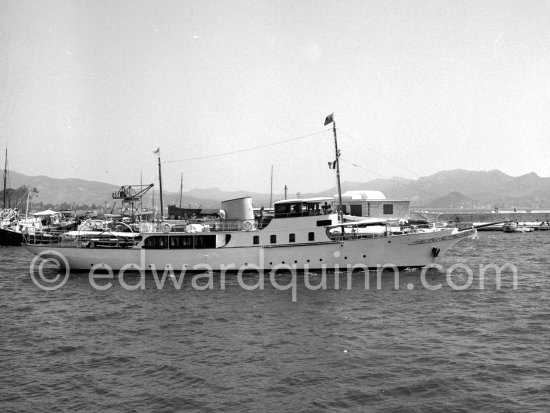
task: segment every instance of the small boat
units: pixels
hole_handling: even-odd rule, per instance
[[[16,208],[6,208],[7,176],[8,172],[7,167],[7,149],[6,151],[6,159],[4,171],[4,195],[3,197],[4,209],[0,211],[0,246],[20,246],[24,241],[25,237],[35,243],[38,242],[45,244],[55,242],[57,239],[55,232],[70,228],[66,220],[61,219],[61,214],[49,210],[34,214],[30,217],[28,217],[29,202],[31,193],[30,188],[27,188],[27,205],[25,217],[21,217]]]
[[[522,232],[522,233],[535,231],[534,230],[534,228],[529,226],[520,225],[517,221],[506,221],[503,225],[501,230],[507,233]]]
[[[508,221],[504,223],[502,227],[502,230],[507,233],[517,232],[517,228],[518,228],[517,222],[512,221]]]
[[[438,262],[446,250],[461,240],[475,237],[477,231],[473,229],[442,228],[436,231],[393,234],[389,230],[377,233],[365,230],[369,223],[363,221],[345,221],[343,214],[336,128],[332,114],[324,123],[333,125],[336,159],[335,163],[339,200],[327,197],[282,200],[274,203],[274,216],[255,217],[251,197],[238,198],[222,202],[220,219],[176,227],[168,222],[161,222],[160,231],[144,232],[135,237],[122,237],[118,234],[105,232],[107,240],[78,237],[59,245],[44,245],[28,243],[25,248],[43,258],[56,260],[62,268],[70,270],[84,270],[99,269],[124,270],[129,269],[149,271],[169,268],[179,271],[259,271],[333,269],[344,268],[363,269],[390,266],[401,268],[424,267]],[[159,179],[160,175],[160,157],[158,149],[155,153],[159,158]]]
[[[8,175],[7,164],[8,160],[7,155],[7,147],[6,149],[3,182],[3,208],[0,212],[0,246],[17,246],[21,245],[23,238],[21,232],[17,230],[18,213],[16,209],[9,208],[6,204],[7,180],[7,173]]]
[[[12,227],[2,227],[0,230],[0,246],[20,246],[23,241],[23,234]]]

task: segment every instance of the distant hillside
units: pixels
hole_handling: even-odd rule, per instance
[[[527,174],[519,177],[509,176],[498,170],[486,171],[470,171],[459,169],[457,170],[444,171],[416,180],[409,180],[401,178],[395,178],[391,180],[375,180],[362,183],[356,182],[352,183],[348,182],[342,184],[342,191],[357,189],[369,189],[380,190],[389,198],[403,198],[410,199],[413,206],[445,208],[510,208],[514,207],[532,209],[550,208],[550,178],[543,178],[534,173]],[[337,191],[336,186],[321,193],[324,195],[334,195]]]
[[[33,198],[33,201],[38,202],[57,204],[65,202],[70,204],[75,203],[80,205],[85,204],[91,205],[94,204],[103,206],[106,200],[112,202],[111,193],[120,187],[104,183],[74,178],[64,179],[58,179],[45,176],[28,176],[16,172],[10,171],[10,187],[15,188],[25,185],[36,188],[39,192],[38,196]],[[1,170],[2,176],[5,171]]]
[[[430,208],[459,208],[469,201],[471,199],[459,192],[454,191],[444,196],[427,203],[423,206]]]
[[[497,170],[487,171],[470,171],[460,169],[445,171],[415,180],[401,178],[372,180],[367,182],[342,182],[342,191],[368,189],[381,191],[389,198],[399,198],[410,199],[413,205],[438,208],[503,208],[512,207],[538,209],[550,208],[550,178],[542,178],[533,172],[516,178]],[[38,188],[39,194],[35,200],[53,204],[68,203],[95,205],[112,204],[111,193],[120,187],[115,185],[73,178],[69,179],[57,179],[44,176],[28,176],[10,171],[10,187],[15,188],[24,185]],[[224,191],[217,188],[196,188],[183,193],[182,206],[218,208],[221,201],[246,196],[251,196],[256,206],[269,204],[270,195],[243,190],[239,191]],[[179,205],[180,194],[164,192],[164,206],[171,204]],[[337,192],[336,185],[318,193],[303,193],[302,197],[319,196],[334,196]],[[283,194],[273,194],[273,200],[280,200]],[[149,194],[146,199],[151,200]]]

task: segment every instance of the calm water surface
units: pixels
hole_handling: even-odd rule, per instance
[[[32,255],[22,248],[0,249],[0,411],[267,411],[280,412],[311,411],[463,412],[470,411],[548,411],[550,404],[550,300],[548,276],[550,265],[550,233],[510,234],[485,232],[476,241],[467,240],[455,246],[439,263],[446,269],[459,262],[450,280],[459,287],[468,284],[467,267],[472,269],[473,284],[461,291],[451,287],[444,271],[430,270],[424,283],[420,271],[400,272],[397,290],[391,272],[383,278],[379,289],[374,271],[368,276],[369,288],[365,289],[365,275],[355,275],[350,289],[346,289],[345,276],[335,290],[333,273],[327,276],[327,289],[313,291],[305,287],[303,274],[297,278],[295,303],[291,291],[276,290],[266,278],[264,290],[248,291],[241,287],[236,275],[227,277],[225,290],[216,279],[213,289],[197,290],[189,277],[178,291],[169,280],[161,290],[149,277],[143,289],[129,291],[114,279],[112,288],[101,292],[91,286],[87,274],[71,274],[65,286],[55,291],[43,291],[34,284],[28,272]],[[517,289],[513,289],[512,270],[504,270],[500,289],[496,288],[495,271],[487,271],[482,283],[480,266],[493,263],[499,266],[509,263],[517,268]],[[311,285],[322,281],[322,274],[310,274]],[[281,286],[293,282],[290,274],[279,278]],[[138,276],[126,276],[127,284],[138,284]],[[258,276],[250,275],[243,280],[254,286]],[[426,288],[426,283],[442,286],[436,292]]]

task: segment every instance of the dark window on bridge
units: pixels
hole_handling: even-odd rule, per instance
[[[253,243],[254,245],[258,245],[259,243],[259,237],[260,236],[257,235],[253,236]]]
[[[295,235],[294,233],[290,233],[289,236],[289,242],[293,243],[294,241],[295,243]]]
[[[309,232],[308,235],[308,239],[309,241],[313,241],[315,240],[315,236],[314,232]]]
[[[388,215],[394,214],[393,213],[393,204],[384,204],[383,207],[383,214]]]
[[[276,244],[277,240],[276,242],[276,235],[271,235],[270,238],[270,243],[272,244]]]

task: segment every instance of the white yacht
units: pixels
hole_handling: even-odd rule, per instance
[[[371,225],[370,221],[341,222],[338,214],[322,208],[335,202],[329,198],[294,199],[276,202],[274,216],[269,221],[253,218],[251,198],[242,198],[225,202],[226,205],[251,214],[236,215],[230,210],[225,209],[226,217],[209,223],[189,225],[182,230],[173,231],[169,223],[162,224],[162,232],[143,233],[135,243],[128,243],[128,237],[111,236],[111,243],[96,242],[91,238],[73,240],[65,245],[26,245],[27,249],[45,259],[51,258],[71,270],[87,270],[104,267],[116,270],[133,268],[144,270],[162,270],[168,267],[178,271],[202,271],[210,269],[214,271],[255,269],[268,270],[287,268],[302,270],[341,268],[375,268],[381,265],[392,265],[399,268],[421,267],[438,262],[445,251],[458,241],[475,235],[476,229],[460,230],[453,228],[433,232],[392,235],[391,232],[376,234],[360,231],[366,226]]]
[[[30,251],[46,259],[53,259],[59,262],[60,266],[72,270],[87,270],[101,268],[116,270],[136,269],[141,270],[164,270],[169,267],[175,271],[228,271],[293,269],[306,271],[318,269],[375,268],[386,265],[401,268],[426,266],[438,262],[446,250],[459,241],[476,235],[476,229],[461,230],[454,228],[446,228],[436,231],[395,234],[390,231],[369,231],[365,229],[373,224],[372,220],[345,221],[343,213],[339,166],[339,152],[333,115],[329,115],[324,124],[333,124],[336,158],[335,165],[338,187],[338,200],[331,198],[292,199],[275,202],[273,216],[255,216],[251,199],[247,197],[222,202],[219,219],[207,220],[182,226],[175,226],[167,222],[161,222],[159,231],[143,231],[139,237],[118,236],[107,232],[100,238],[87,237],[64,241],[65,245],[25,245]]]

